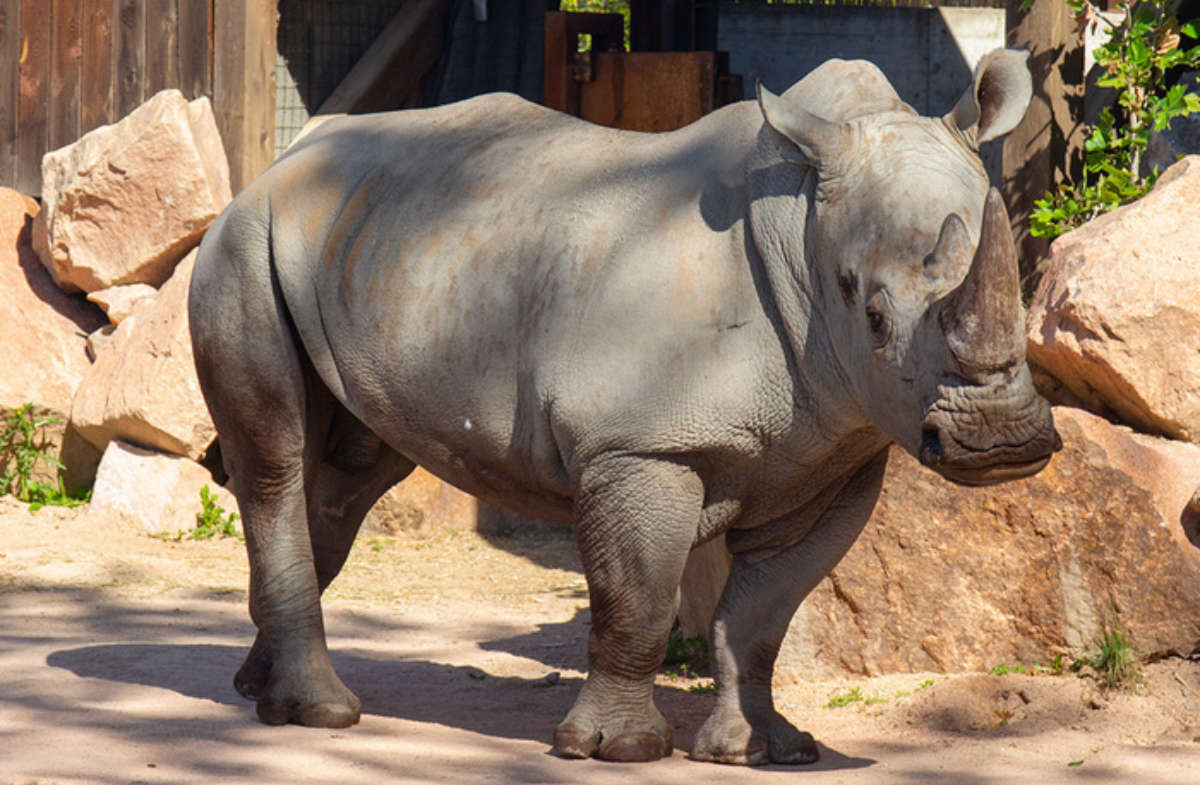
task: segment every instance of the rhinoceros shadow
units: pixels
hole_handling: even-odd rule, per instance
[[[383,653],[358,650],[332,651],[332,661],[341,678],[363,700],[363,714],[434,723],[498,737],[550,740],[557,720],[568,711],[582,679],[562,678],[552,685],[545,680],[493,676],[478,668],[390,656]],[[254,721],[254,703],[239,696],[232,686],[232,677],[247,650],[229,645],[140,643],[136,644],[104,644],[57,651],[48,656],[47,664],[85,677],[166,689],[189,697],[245,708],[246,721]],[[530,716],[543,719],[530,723]]]
[[[479,668],[393,656],[386,653],[351,649],[332,652],[332,660],[341,678],[362,698],[364,714],[441,725],[499,738],[543,742],[549,747],[555,726],[571,707],[583,679],[577,675],[525,678],[492,675]],[[170,690],[184,696],[242,708],[243,714],[237,725],[256,723],[253,704],[235,693],[231,678],[246,652],[242,647],[213,644],[136,643],[132,644],[101,644],[56,651],[47,656],[47,664],[82,677]],[[655,702],[675,724],[676,747],[683,751],[689,750],[695,735],[714,704],[713,695],[690,693],[682,688],[658,687]],[[520,653],[539,648],[554,655],[538,658],[565,668],[578,666],[587,656],[573,641],[561,646],[556,630],[545,630],[483,647]],[[868,767],[874,760],[849,757],[823,745],[820,763],[802,768],[775,766],[765,768],[791,772]]]

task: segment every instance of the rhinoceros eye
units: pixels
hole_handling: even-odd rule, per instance
[[[885,317],[880,311],[873,309],[868,309],[867,312],[868,323],[872,333],[878,336],[883,333],[885,325]]]
[[[886,299],[882,291],[872,296],[865,306],[865,313],[870,331],[877,347],[887,342],[890,335],[890,321],[885,310]]]

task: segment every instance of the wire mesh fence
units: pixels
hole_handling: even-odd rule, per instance
[[[344,78],[395,14],[408,4],[409,0],[343,0],[333,3],[328,0],[281,0],[279,4],[279,22],[277,36],[275,149],[278,156],[288,146],[311,116]]]

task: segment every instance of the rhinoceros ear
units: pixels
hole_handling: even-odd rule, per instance
[[[826,120],[811,113],[772,93],[760,81],[755,84],[759,105],[767,124],[795,144],[807,161],[820,170],[829,167],[835,159],[849,150],[850,140],[849,130],[841,124]]]
[[[1022,120],[1032,95],[1032,82],[1027,63],[1029,55],[1027,51],[1008,49],[996,49],[983,57],[975,69],[973,82],[947,117],[956,127],[974,139],[976,146],[1009,132]]]

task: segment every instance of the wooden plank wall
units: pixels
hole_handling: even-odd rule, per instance
[[[230,163],[231,184],[235,194],[271,163],[274,157],[275,92],[274,85],[277,19],[276,0],[215,0],[214,39],[219,48],[213,59],[213,87],[216,118]]]
[[[0,78],[0,184],[36,196],[40,195],[40,166],[43,153],[70,143],[99,125],[115,122],[162,88],[177,87],[190,99],[203,95],[212,96],[212,28],[214,0],[0,0],[0,74],[16,74],[17,78]],[[253,0],[215,0],[217,4],[243,5]]]

